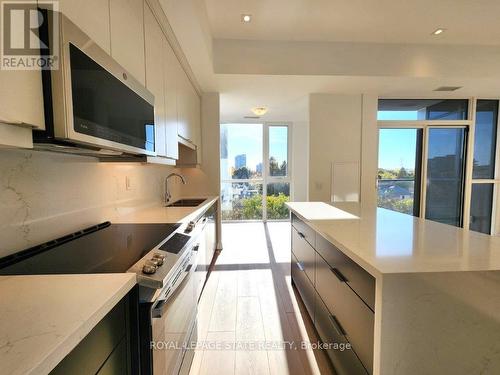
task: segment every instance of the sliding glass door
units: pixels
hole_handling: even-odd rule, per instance
[[[456,226],[462,226],[463,222],[464,187],[466,162],[467,126],[434,126],[408,127],[401,125],[401,127],[379,128],[378,192],[378,206],[384,208],[416,216],[422,216],[428,219]]]
[[[426,172],[426,195],[425,218],[447,224],[461,227],[463,218],[462,215],[463,211],[466,137],[466,127],[434,127],[428,129]]]
[[[279,220],[288,219],[289,213],[285,203],[290,200],[291,184],[291,178],[289,158],[289,126],[282,124],[222,124],[220,136],[221,148],[221,193],[222,215],[223,220]]]
[[[377,183],[378,189],[378,206],[400,212],[417,216],[419,215],[420,207],[420,191],[421,157],[422,129],[407,129],[396,128],[392,129],[380,129],[379,134],[379,150],[378,179]]]

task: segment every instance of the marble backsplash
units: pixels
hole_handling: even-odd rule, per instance
[[[44,152],[19,150],[0,149],[0,258],[26,248],[95,224],[109,220],[138,208],[160,203],[163,197],[163,178],[175,168],[167,166],[133,163],[100,163],[94,158]],[[181,185],[176,181],[172,181],[172,191],[174,196],[179,195]],[[129,184],[125,183],[128,177]]]

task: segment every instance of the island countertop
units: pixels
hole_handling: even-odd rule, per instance
[[[336,204],[332,205],[322,202],[291,202],[286,205],[311,227],[375,277],[379,277],[385,274],[406,273],[466,271],[483,271],[500,270],[500,238],[479,233],[447,225],[376,207],[364,208],[357,204]]]
[[[63,359],[136,284],[136,275],[129,273],[115,274],[55,275],[11,276],[0,276],[0,374],[47,374]]]

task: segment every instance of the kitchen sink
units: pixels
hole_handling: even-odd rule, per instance
[[[197,198],[195,199],[180,199],[168,204],[167,207],[195,207],[199,205],[205,201],[207,199],[203,198]]]

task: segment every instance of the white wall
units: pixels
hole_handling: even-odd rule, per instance
[[[311,94],[309,106],[310,114],[310,150],[309,173],[309,201],[331,201],[332,193],[332,163],[361,163],[361,134],[362,112],[362,95],[318,94]],[[359,182],[349,187],[354,194],[359,191]]]
[[[0,257],[104,221],[111,220],[117,216],[147,205],[161,203],[163,195],[163,178],[173,170],[173,167],[133,163],[100,163],[94,158],[43,152],[0,149]],[[173,194],[179,195],[178,185],[173,185]],[[130,189],[126,188],[126,176],[130,181]]]
[[[292,122],[292,139],[291,157],[292,169],[293,193],[292,199],[295,201],[308,201],[308,197],[309,159],[309,122]]]

